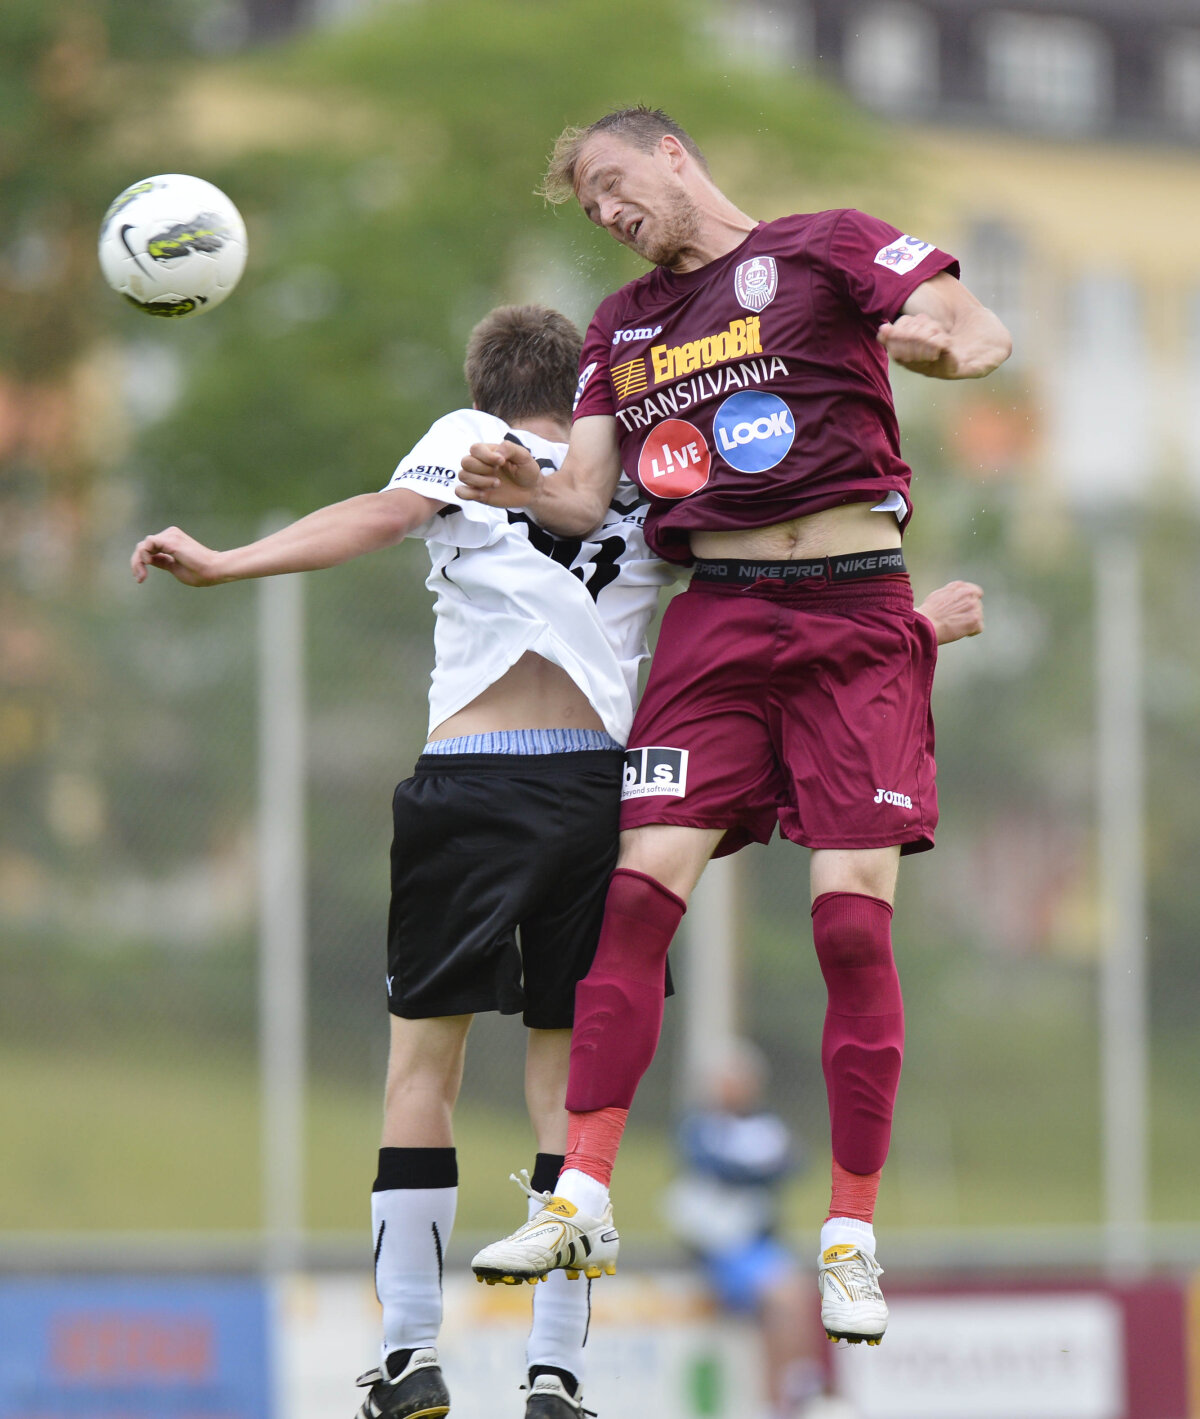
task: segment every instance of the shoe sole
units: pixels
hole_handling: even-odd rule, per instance
[[[828,1340],[833,1344],[842,1339],[851,1344],[857,1344],[864,1341],[871,1346],[879,1346],[882,1340],[882,1334],[870,1335],[859,1333],[850,1333],[842,1331],[834,1331],[827,1328],[825,1332]]]
[[[497,1284],[518,1285],[525,1283],[533,1285],[546,1281],[551,1271],[560,1269],[565,1271],[568,1280],[577,1280],[581,1274],[589,1280],[597,1279],[606,1274],[612,1276],[616,1275],[616,1263],[609,1263],[604,1266],[592,1265],[580,1268],[570,1267],[559,1268],[549,1267],[546,1271],[529,1274],[516,1274],[493,1268],[473,1268],[477,1282],[492,1286]]]
[[[450,1412],[450,1404],[438,1404],[433,1406],[411,1411],[402,1417],[404,1419],[444,1419]],[[360,1419],[364,1412],[360,1410]]]

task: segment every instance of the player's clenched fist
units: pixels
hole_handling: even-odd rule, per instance
[[[516,443],[505,442],[497,444],[475,443],[462,459],[460,481],[456,488],[458,497],[500,507],[525,506],[530,502],[541,480],[541,470],[529,450]]]
[[[927,314],[900,315],[896,322],[886,322],[880,326],[877,338],[895,362],[918,373],[939,375],[946,377],[954,375],[950,333],[937,321]]]
[[[135,582],[145,582],[150,567],[154,567],[168,572],[185,585],[201,587],[217,584],[223,579],[218,570],[221,554],[205,546],[175,527],[171,527],[160,533],[144,538],[137,546],[131,559],[131,566]]]
[[[930,593],[916,610],[935,625],[939,646],[962,638],[980,634],[984,628],[982,588],[975,584],[956,580]]]

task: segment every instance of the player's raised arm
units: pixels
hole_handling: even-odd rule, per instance
[[[185,585],[204,587],[237,580],[327,568],[399,542],[437,512],[444,504],[404,488],[360,495],[320,509],[282,529],[246,546],[225,551],[210,549],[174,526],[140,541],[131,558],[131,571],[138,584],[145,580],[151,567],[168,572]]]
[[[1002,322],[953,276],[943,271],[917,287],[903,304],[902,313],[894,322],[884,322],[877,336],[895,362],[922,375],[945,379],[979,378],[991,373],[1011,355],[1011,337]]]
[[[540,524],[558,535],[580,536],[599,524],[611,502],[621,471],[615,418],[605,415],[580,417],[572,426],[568,452],[560,470],[545,476],[528,450],[515,443],[475,444],[464,458],[457,493],[460,498],[494,506],[527,508]]]

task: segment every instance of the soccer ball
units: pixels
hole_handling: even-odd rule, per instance
[[[99,259],[102,272],[109,285],[143,313],[166,317],[182,317],[213,308],[230,294],[242,274],[248,253],[245,227],[237,208],[219,188],[195,176],[168,174],[147,178],[128,187],[113,201],[102,220],[99,238]]]

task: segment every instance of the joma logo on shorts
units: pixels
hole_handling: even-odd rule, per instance
[[[912,810],[913,804],[909,796],[893,791],[878,788],[873,801],[877,804],[886,803]]]
[[[656,746],[625,751],[621,799],[625,801],[650,796],[685,796],[688,758],[688,750]]]

